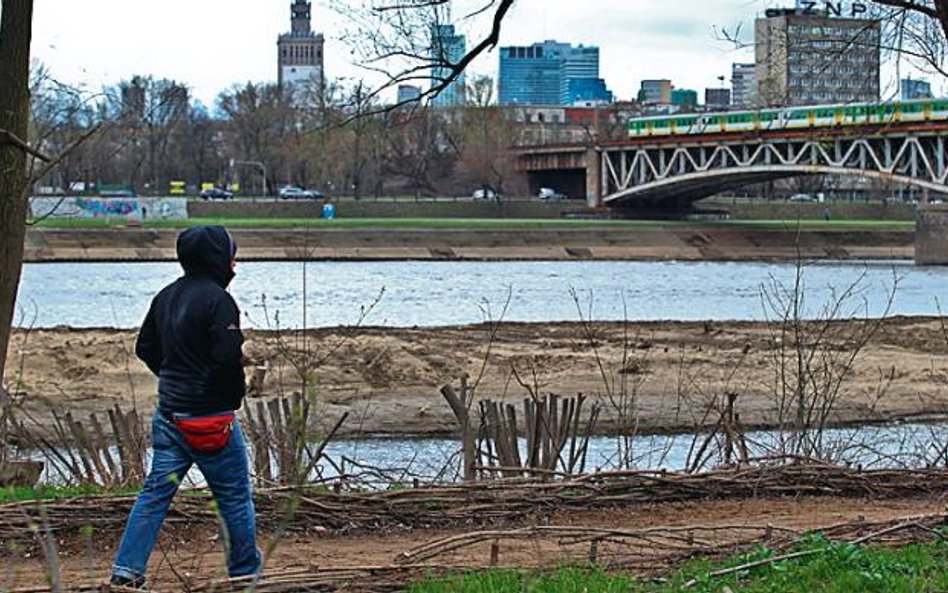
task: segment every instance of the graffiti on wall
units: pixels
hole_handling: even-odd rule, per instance
[[[140,216],[135,216],[140,207],[137,199],[105,198],[91,198],[77,197],[74,204],[80,213],[80,218],[113,218],[117,217],[128,218],[140,218]]]
[[[30,200],[32,218],[79,218],[83,219],[104,218],[115,218],[128,220],[171,219],[188,219],[187,198],[108,198],[86,197],[35,197]]]
[[[164,220],[177,219],[188,219],[187,198],[145,198],[139,200],[142,211],[142,217],[145,219],[160,219]]]

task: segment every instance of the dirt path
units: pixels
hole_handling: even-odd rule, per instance
[[[441,434],[455,431],[455,421],[438,388],[467,374],[477,386],[477,396],[517,401],[532,392],[571,395],[582,393],[604,404],[602,429],[621,425],[616,413],[618,403],[633,404],[638,428],[643,431],[684,430],[701,423],[703,415],[729,392],[738,394],[737,409],[745,425],[767,425],[776,422],[779,372],[795,373],[796,363],[790,337],[778,335],[776,327],[754,322],[652,322],[644,323],[597,323],[588,328],[576,323],[505,323],[493,329],[483,325],[402,329],[374,328],[317,330],[306,335],[251,332],[245,351],[271,365],[264,393],[271,395],[288,394],[301,389],[298,370],[312,373],[318,410],[324,427],[345,411],[352,412],[344,434]],[[108,329],[78,330],[59,328],[16,333],[10,347],[9,378],[19,387],[27,406],[42,424],[50,406],[80,414],[104,410],[117,403],[149,411],[154,405],[155,380],[133,354],[134,332]],[[886,320],[861,349],[841,382],[832,420],[846,422],[915,418],[948,414],[948,340],[939,318],[897,317]],[[809,343],[823,343],[812,363],[821,380],[838,379],[865,330],[865,322],[853,321],[806,329]]]
[[[827,497],[823,498],[769,499],[663,504],[659,503],[594,511],[559,513],[551,519],[550,525],[635,529],[664,526],[691,526],[728,527],[772,525],[777,533],[782,529],[805,530],[861,520],[881,521],[914,515],[944,511],[944,500],[923,498],[878,501]],[[297,570],[333,567],[384,566],[406,551],[440,538],[466,533],[465,529],[443,530],[416,529],[340,536],[320,535],[295,535],[278,540],[267,565],[278,575]],[[202,580],[222,575],[223,557],[212,527],[169,526],[165,529],[150,566],[151,585],[157,590],[170,591],[183,590],[182,579]],[[63,574],[70,583],[100,582],[107,574],[120,533],[98,533],[86,540],[59,542]],[[498,558],[500,565],[519,567],[552,567],[567,562],[582,562],[589,552],[588,541],[573,545],[553,540],[514,540],[501,540]],[[6,552],[0,559],[0,573],[3,587],[12,588],[45,584],[46,564],[35,552],[28,555]],[[488,564],[490,541],[457,552],[439,555],[431,561],[437,564],[478,567]],[[601,561],[617,561],[639,552],[647,559],[647,551],[604,547],[601,551]],[[736,540],[731,531],[716,532],[714,542],[723,546]],[[274,533],[262,533],[263,542],[273,542]]]

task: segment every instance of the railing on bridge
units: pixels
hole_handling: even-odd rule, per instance
[[[660,139],[641,139],[602,148],[600,169],[603,203],[611,205],[681,205],[743,185],[787,177],[812,174],[862,175],[915,186],[948,194],[948,159],[945,152],[948,124],[933,124],[892,124],[870,128],[829,128],[761,133],[744,133],[692,136],[671,136]]]

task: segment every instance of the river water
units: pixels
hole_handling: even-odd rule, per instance
[[[794,287],[797,267],[792,263],[728,262],[557,261],[549,262],[252,262],[240,263],[231,290],[246,315],[246,327],[261,329],[349,325],[361,322],[367,325],[400,327],[456,325],[492,320],[522,321],[615,320],[760,320],[770,316],[761,296]],[[16,326],[137,327],[154,293],[181,273],[176,263],[46,263],[25,265],[18,300]],[[937,315],[939,296],[948,294],[948,267],[918,267],[903,261],[884,262],[818,262],[803,267],[804,316],[818,316],[821,308],[851,287],[857,288],[841,314],[878,317],[885,313],[887,298],[897,283],[890,314]]]
[[[821,437],[821,450],[827,458],[841,464],[859,465],[868,469],[944,466],[948,463],[944,450],[948,437],[948,424],[897,423],[892,424],[826,429]],[[381,478],[381,482],[405,482],[407,477],[418,476],[424,479],[453,479],[459,470],[458,454],[461,442],[451,439],[368,439],[331,442],[325,452],[349,474],[363,474]],[[620,446],[618,437],[599,436],[590,438],[584,471],[623,469],[683,470],[694,466],[696,454],[709,436],[705,434],[680,434],[639,436],[627,440]],[[760,458],[773,456],[787,449],[780,445],[789,435],[770,430],[746,432],[745,439],[750,458]],[[701,469],[711,469],[725,460],[707,455],[697,467]],[[712,436],[707,451],[719,451],[722,437]],[[336,468],[329,464],[322,464],[324,476],[335,476]],[[526,441],[520,438],[521,457],[525,457]],[[386,468],[381,474],[373,472],[371,468]],[[619,451],[628,451],[623,462]]]
[[[384,488],[394,484],[406,484],[417,478],[423,482],[454,482],[460,475],[460,441],[453,439],[396,439],[372,438],[332,441],[326,448],[323,459],[310,476],[315,480],[330,480],[338,478],[341,470],[355,485]],[[929,424],[909,423],[828,429],[823,433],[821,449],[826,458],[840,464],[858,465],[867,469],[945,467],[948,463],[944,446],[948,439],[948,423]],[[720,452],[721,438],[704,434],[638,436],[621,442],[618,437],[599,436],[590,438],[584,466],[574,468],[577,473],[626,469],[678,471],[688,469],[709,470],[725,462],[718,453],[702,456],[699,464],[694,464],[697,451]],[[744,436],[750,458],[775,457],[781,450],[781,434],[775,431],[751,431]],[[27,456],[47,462],[41,482],[59,484],[70,481],[71,472],[59,459],[36,452],[24,452]],[[185,477],[186,486],[204,486],[203,477],[195,467]],[[521,457],[525,458],[526,442],[520,438]],[[711,442],[707,448],[701,447],[709,437]],[[117,460],[117,451],[113,449],[112,454]],[[568,446],[563,458],[568,458]]]

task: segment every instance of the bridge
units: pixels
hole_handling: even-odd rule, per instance
[[[597,146],[559,146],[535,148],[522,152],[518,161],[518,169],[543,180],[562,178],[565,192],[579,195],[577,187],[582,184],[588,205],[592,207],[675,209],[687,208],[695,201],[744,185],[791,177],[816,174],[857,175],[910,185],[948,195],[948,122],[913,122],[852,126],[636,138]]]

